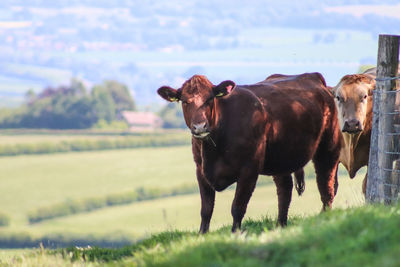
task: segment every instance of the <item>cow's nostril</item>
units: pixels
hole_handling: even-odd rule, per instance
[[[209,133],[206,121],[201,123],[195,124],[192,125],[192,133],[195,137],[200,138],[202,138],[208,135]]]
[[[204,121],[203,123],[195,124],[194,123],[192,127],[194,131],[202,132],[202,131],[206,130],[206,124]]]
[[[357,133],[363,130],[361,129],[363,128],[360,121],[355,119],[350,120],[346,121],[345,120],[342,130],[343,132],[356,133]]]

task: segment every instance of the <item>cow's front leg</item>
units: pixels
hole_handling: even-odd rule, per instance
[[[255,188],[258,176],[258,173],[254,173],[255,168],[246,168],[246,170],[242,170],[242,174],[239,178],[236,188],[235,197],[232,204],[231,212],[233,219],[232,232],[235,232],[236,230],[241,228],[241,223],[247,208],[248,203]]]
[[[199,233],[203,234],[207,232],[208,232],[209,226],[213,211],[215,199],[215,191],[207,182],[201,172],[200,168],[197,168],[197,177],[201,198],[201,223]]]
[[[278,224],[283,227],[287,225],[288,210],[291,202],[292,195],[293,183],[291,175],[283,175],[281,176],[273,176],[273,179],[276,185],[278,198]]]

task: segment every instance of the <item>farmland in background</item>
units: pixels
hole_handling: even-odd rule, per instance
[[[67,130],[63,131],[57,130],[36,130],[17,129],[13,130],[0,130],[0,156],[9,156],[35,154],[43,154],[78,151],[86,151],[135,148],[146,147],[156,147],[185,145],[190,144],[190,137],[187,132],[180,130],[161,130],[153,132],[143,133],[122,132],[118,131],[85,130]]]
[[[153,147],[132,149],[59,153],[55,154],[7,156],[0,157],[0,212],[9,217],[9,224],[0,228],[0,245],[15,243],[16,248],[27,240],[29,244],[37,244],[42,241],[50,240],[53,244],[73,244],[73,240],[94,241],[98,244],[119,245],[134,241],[150,234],[171,228],[197,230],[200,220],[200,197],[197,189],[194,166],[190,145],[167,147]],[[277,216],[277,201],[275,188],[270,177],[261,176],[258,185],[250,202],[246,218],[260,218],[264,216]],[[80,211],[76,213],[70,212],[34,223],[29,223],[29,216],[35,211],[45,208],[64,207],[72,203],[83,206],[87,202],[106,201],[113,198],[130,196],[130,192],[142,193],[144,197],[125,202],[116,202],[111,205],[101,205],[94,209]],[[306,169],[306,190],[302,198],[294,195],[290,215],[316,214],[320,211],[321,206],[311,163]],[[346,207],[363,204],[363,199],[361,192],[362,171],[355,180],[350,180],[345,172],[341,168],[339,192],[334,204],[335,207]],[[234,195],[234,190],[228,190],[218,194],[211,229],[231,223],[230,206]],[[36,133],[32,135],[6,136],[10,140],[21,143],[42,141],[57,142],[75,138],[98,139],[99,135],[79,134],[53,135]],[[114,137],[107,136],[107,138],[124,138],[120,136]]]

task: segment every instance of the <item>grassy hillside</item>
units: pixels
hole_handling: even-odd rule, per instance
[[[257,220],[247,220],[244,224],[242,233],[230,234],[229,226],[220,228],[204,236],[200,236],[192,231],[171,230],[154,235],[133,245],[118,249],[80,248],[72,248],[60,250],[41,250],[25,252],[12,252],[1,256],[2,263],[17,266],[55,266],[89,265],[94,266],[398,266],[398,259],[400,232],[398,226],[400,222],[400,207],[370,206],[363,206],[358,208],[338,209],[314,216],[292,218],[287,228],[276,228],[275,221],[268,218]]]
[[[381,207],[363,207],[358,209],[338,210],[317,216],[304,219],[300,218],[285,230],[274,229],[274,223],[269,220],[247,222],[247,234],[241,235],[229,235],[226,228],[219,233],[214,233],[204,238],[200,237],[187,235],[177,242],[166,242],[153,249],[144,249],[134,253],[134,257],[123,260],[125,265],[142,264],[152,266],[208,266],[212,265],[229,266],[340,266],[399,266],[398,256],[400,232],[398,225],[400,221],[399,208]]]

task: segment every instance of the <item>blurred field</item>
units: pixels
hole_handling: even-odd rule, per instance
[[[123,136],[107,135],[96,135],[90,136],[82,134],[80,135],[70,135],[66,134],[54,135],[43,135],[38,134],[34,135],[0,135],[0,145],[9,144],[30,144],[34,143],[45,142],[58,143],[64,141],[81,140],[85,140],[88,138],[98,140],[109,139],[113,139],[124,138]]]
[[[59,130],[37,129],[2,129],[0,132],[0,145],[28,144],[47,143],[57,143],[65,141],[86,140],[109,140],[122,139],[128,137],[162,136],[169,135],[186,135],[190,140],[190,137],[185,130],[159,130],[155,132],[139,133],[118,130],[114,131],[108,130],[98,130],[94,129],[86,130]]]
[[[195,172],[190,145],[181,147],[150,148],[57,154],[7,157],[0,158],[0,211],[11,217],[11,226],[0,228],[0,234],[25,232],[34,237],[51,234],[93,236],[123,236],[133,240],[152,233],[168,229],[197,229],[200,222],[200,195],[196,194],[139,202],[127,205],[107,207],[96,211],[54,219],[31,225],[27,224],[27,213],[33,209],[65,201],[100,196],[128,191],[140,187],[172,188],[182,185],[196,185]],[[275,186],[271,185],[257,187],[250,202],[246,218],[260,218],[264,216],[277,216],[277,202]],[[306,190],[303,196],[299,198],[294,192],[290,215],[305,215],[318,213],[321,208],[321,203],[314,179],[307,179]],[[363,174],[353,180],[341,175],[339,190],[333,207],[345,207],[363,204],[361,185]],[[217,194],[215,210],[210,229],[231,223],[230,206],[234,195],[234,190],[228,190]],[[310,164],[306,169],[306,175],[313,177],[313,169]],[[270,181],[271,177],[260,177],[260,181]]]
[[[12,223],[20,224],[25,222],[27,212],[35,208],[71,199],[99,196],[131,190],[138,187],[152,187],[169,188],[184,184],[195,184],[193,163],[190,148],[186,147],[160,148],[149,148],[126,150],[115,150],[96,152],[87,152],[41,155],[6,157],[0,157],[0,211],[12,215]]]
[[[133,238],[170,229],[191,230],[197,230],[200,224],[200,194],[192,194],[192,195],[172,197],[163,199],[141,202],[123,206],[103,209],[86,214],[76,215],[52,220],[34,225],[23,229],[37,233],[44,233],[70,232],[76,234],[85,234],[90,233],[104,235],[110,233],[127,233]],[[245,218],[260,219],[264,216],[277,217],[277,201],[275,185],[257,187],[249,204]],[[315,180],[308,180],[306,190],[303,196],[299,197],[294,193],[289,215],[309,215],[319,213],[322,207]],[[349,207],[363,204],[363,197],[361,193],[361,176],[354,179],[341,179],[340,189],[334,203],[334,207]],[[234,194],[234,190],[227,190],[221,193],[217,193],[216,203],[211,225],[211,231],[225,225],[229,225],[233,222],[230,213],[230,207]]]

